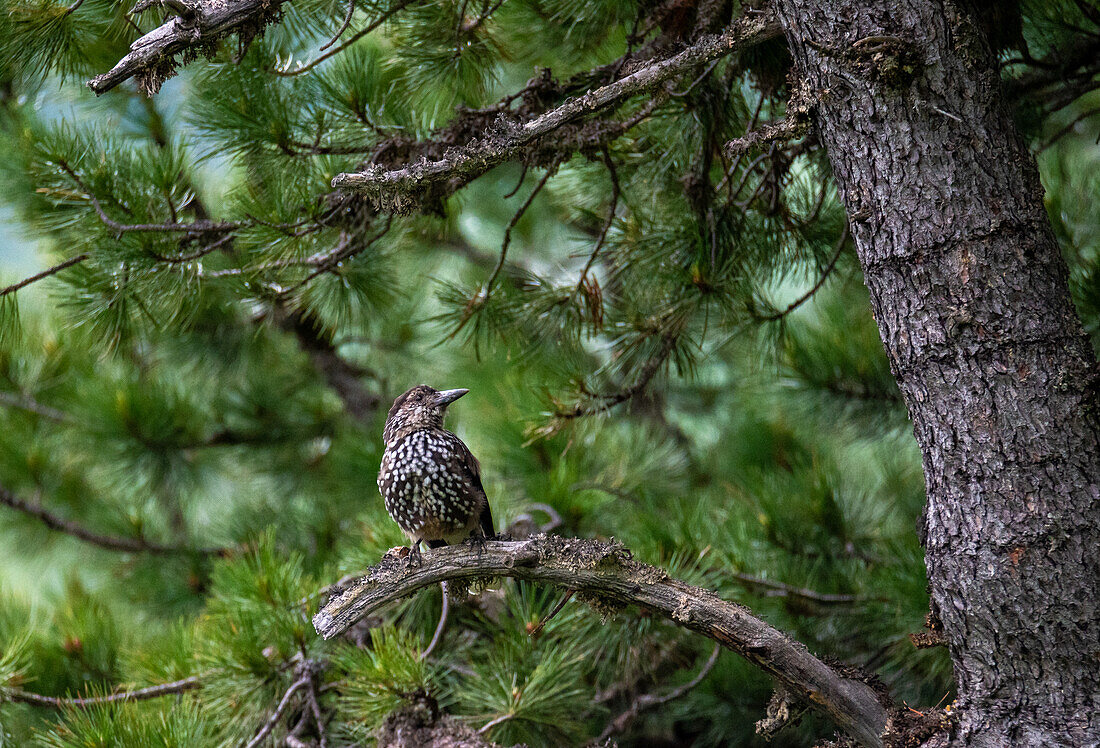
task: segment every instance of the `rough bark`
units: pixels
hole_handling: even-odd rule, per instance
[[[525,541],[496,541],[439,548],[424,552],[420,565],[412,566],[393,551],[349,588],[328,602],[312,619],[319,635],[329,640],[381,606],[443,581],[472,580],[501,576],[553,584],[570,589],[594,605],[610,610],[634,603],[689,629],[708,637],[739,654],[774,677],[791,695],[827,716],[864,746],[882,746],[888,716],[878,694],[865,683],[841,674],[808,652],[805,647],[751,614],[748,608],[723,600],[711,592],[669,577],[662,569],[634,561],[623,547],[605,542],[542,535]]]
[[[959,723],[952,743],[967,746],[1083,746],[1100,744],[1100,443],[1095,360],[1068,296],[1067,271],[1047,221],[1035,163],[1003,109],[994,59],[965,11],[947,0],[777,0],[797,69],[816,97],[816,120],[847,210],[880,333],[922,449],[928,496],[923,529],[933,601],[948,639],[959,691]]]
[[[148,95],[156,94],[163,82],[175,74],[177,64],[173,58],[179,54],[195,54],[199,51],[211,51],[220,40],[230,33],[240,33],[243,47],[268,24],[276,19],[280,7],[285,0],[206,0],[206,2],[178,3],[177,8],[185,12],[179,17],[174,17],[133,42],[128,53],[110,70],[87,81],[87,85],[99,96],[132,77],[136,78],[141,89]]]
[[[461,147],[451,149],[439,160],[424,160],[393,169],[377,164],[368,165],[363,171],[337,174],[332,181],[333,188],[358,192],[379,199],[384,209],[399,212],[407,208],[401,198],[432,184],[457,179],[464,184],[515,157],[523,147],[570,123],[622,102],[631,97],[652,90],[662,83],[714,60],[767,41],[779,35],[780,29],[769,14],[747,16],[736,21],[722,34],[706,36],[675,55],[653,62],[623,78],[574,98],[528,121],[517,123],[502,116],[477,139]]]

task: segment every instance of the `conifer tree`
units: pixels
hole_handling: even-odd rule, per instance
[[[749,2],[570,0],[139,0],[4,0],[0,21],[0,148],[7,246],[0,255],[0,600],[0,746],[218,746],[699,744],[1084,745],[1100,741],[1094,655],[1100,582],[1097,346],[1100,342],[1100,217],[1094,209],[1100,10],[1088,0],[1007,3],[859,0]],[[480,458],[501,541],[429,551],[417,568],[389,550],[406,542],[375,490],[385,413],[395,395],[419,383],[470,388],[449,422]]]

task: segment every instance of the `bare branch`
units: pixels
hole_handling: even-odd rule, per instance
[[[87,84],[97,95],[105,93],[132,77],[137,78],[140,88],[148,94],[155,94],[164,80],[174,75],[176,65],[173,56],[188,49],[212,45],[229,34],[247,28],[250,35],[276,19],[279,9],[285,0],[237,0],[223,3],[209,2],[196,6],[192,18],[175,17],[131,43],[129,52],[112,69],[89,80]]]
[[[13,393],[0,391],[0,406],[21,410],[28,412],[58,423],[71,423],[72,420],[68,414],[43,404],[28,395],[20,393]]]
[[[106,535],[92,531],[77,523],[60,517],[37,505],[32,504],[18,497],[7,489],[0,487],[0,503],[39,520],[49,528],[64,533],[101,548],[117,551],[150,553],[159,555],[178,554],[217,555],[225,553],[227,549],[221,548],[192,548],[181,546],[160,544],[142,537],[125,537]]]
[[[584,289],[587,276],[604,244],[615,217],[621,194],[621,189],[616,167],[611,157],[609,150],[605,144],[600,151],[607,168],[612,187],[611,199],[605,221],[599,233],[593,250],[583,268],[573,294],[578,294]]]
[[[0,290],[0,297],[6,296],[19,290],[35,282],[54,275],[89,258],[89,254],[80,254],[25,279]]]
[[[736,572],[729,575],[749,588],[758,587],[768,590],[765,596],[774,597],[785,597],[796,598],[821,605],[849,605],[861,601],[861,597],[850,594],[837,594],[823,593],[807,588],[796,587],[791,585],[742,573]]]
[[[518,223],[551,177],[557,172],[556,165],[547,169],[546,174],[542,177],[526,200],[513,216],[505,230],[499,257],[492,273],[487,281],[481,294],[481,301],[486,300],[490,294],[497,278],[502,270],[507,258],[507,252],[510,245],[512,232]]]
[[[799,699],[805,700],[865,746],[882,747],[881,735],[887,726],[887,711],[879,697],[866,683],[844,676],[809,653],[805,647],[751,614],[745,607],[720,599],[716,594],[669,577],[662,569],[634,561],[628,551],[619,545],[595,540],[541,536],[523,541],[499,541],[443,547],[424,552],[419,566],[411,567],[395,553],[389,553],[351,588],[329,602],[312,618],[316,630],[326,639],[335,637],[379,607],[445,580],[470,580],[493,575],[556,585],[608,606],[638,605],[694,632],[699,633],[740,654],[772,676]]]
[[[418,655],[418,660],[423,660],[428,658],[435,649],[441,639],[447,623],[449,611],[449,586],[446,581],[440,583],[442,595],[441,611],[439,620],[429,645]]]
[[[355,0],[348,0],[348,8],[343,22],[330,40],[320,47],[319,51],[323,52],[335,44],[351,24],[355,8]]]
[[[1093,107],[1082,112],[1076,116],[1069,122],[1039,146],[1038,150],[1041,152],[1049,148],[1073,131],[1079,123],[1100,113],[1100,107]]]
[[[768,16],[748,16],[736,20],[724,34],[707,36],[678,54],[655,62],[621,79],[569,100],[558,107],[520,124],[501,116],[487,131],[485,137],[458,148],[449,149],[440,160],[426,160],[391,170],[379,165],[372,165],[360,172],[338,174],[331,183],[334,188],[352,190],[377,197],[387,194],[408,195],[427,186],[457,178],[468,181],[515,157],[523,147],[565,125],[653,89],[667,80],[726,55],[778,36],[781,31],[777,23]]]
[[[721,649],[720,644],[716,644],[710,656],[696,675],[690,680],[664,695],[643,694],[634,699],[630,706],[607,725],[595,742],[602,743],[608,740],[611,736],[625,731],[629,725],[641,712],[666,703],[681,697],[701,683],[712,670],[718,659]]]
[[[661,348],[641,366],[633,383],[617,392],[591,395],[589,401],[578,403],[568,410],[557,409],[552,415],[553,421],[566,421],[606,412],[612,408],[633,399],[645,391],[649,384],[668,361],[678,341],[678,334],[666,333]],[[534,431],[536,436],[553,433],[557,428],[557,424],[553,422]]]
[[[103,696],[76,698],[54,697],[12,688],[0,688],[0,701],[8,700],[38,706],[60,709],[68,707],[76,707],[80,708],[112,703],[146,700],[166,695],[177,694],[201,688],[203,684],[198,676],[192,676],[181,680],[128,691],[119,692]]]
[[[293,697],[297,691],[311,683],[311,676],[308,672],[300,676],[285,692],[275,710],[252,739],[248,742],[245,748],[256,748],[261,745],[277,724],[288,708]]]
[[[762,321],[774,321],[784,318],[814,296],[824,284],[834,269],[849,236],[849,227],[846,222],[840,237],[836,243],[833,255],[816,282],[809,290],[782,310],[762,318]]]
[[[726,155],[731,158],[739,157],[753,148],[779,141],[788,141],[805,135],[811,126],[810,113],[813,103],[805,85],[801,82],[796,84],[786,108],[785,117],[775,122],[769,123],[757,129],[748,131],[745,135],[726,144],[725,149]]]
[[[209,233],[222,233],[241,228],[246,224],[239,222],[219,222],[204,220],[182,223],[172,222],[149,224],[124,224],[114,220],[107,214],[99,200],[67,162],[60,160],[56,162],[61,169],[72,178],[78,187],[84,192],[102,223],[120,234],[131,232],[150,232],[183,233],[189,235],[199,235]]]
[[[558,614],[575,594],[576,589],[568,589],[551,611],[536,624],[530,627],[527,633],[529,637],[536,638],[550,621]]]
[[[275,69],[274,73],[282,77],[291,77],[302,74],[312,69],[322,62],[338,54],[381,25],[388,19],[408,6],[414,0],[403,0],[396,5],[387,10],[361,30],[357,31],[342,44],[325,52],[325,46],[320,49],[323,53],[311,61],[299,67],[291,69]]]

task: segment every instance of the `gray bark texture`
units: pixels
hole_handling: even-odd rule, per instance
[[[1065,265],[1046,218],[1035,161],[1003,109],[996,63],[966,8],[946,0],[778,0],[779,12],[798,70],[815,99],[815,117],[844,201],[882,339],[907,405],[922,452],[928,494],[923,530],[933,603],[948,640],[958,687],[957,723],[952,746],[1094,746],[1100,744],[1100,429],[1096,362],[1069,298]]]
[[[825,715],[865,747],[881,748],[889,717],[878,693],[863,681],[845,675],[813,656],[800,644],[751,614],[748,608],[723,600],[712,592],[669,577],[662,569],[635,561],[622,546],[596,540],[541,535],[524,541],[489,541],[479,545],[469,543],[426,550],[419,565],[412,565],[393,550],[350,587],[332,597],[313,618],[314,627],[323,638],[331,639],[382,606],[444,581],[461,582],[502,576],[555,585],[574,591],[583,599],[608,613],[627,605],[637,605],[658,614],[687,629],[708,637],[772,675],[786,692]]]

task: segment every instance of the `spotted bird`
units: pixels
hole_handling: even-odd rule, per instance
[[[468,393],[467,389],[439,390],[420,384],[398,397],[389,411],[383,434],[385,449],[377,482],[387,511],[410,539],[411,557],[419,559],[421,541],[433,547],[457,543],[471,536],[488,538],[494,536],[491,512],[481,480],[479,463],[464,443],[454,434],[442,427],[447,406]]]

